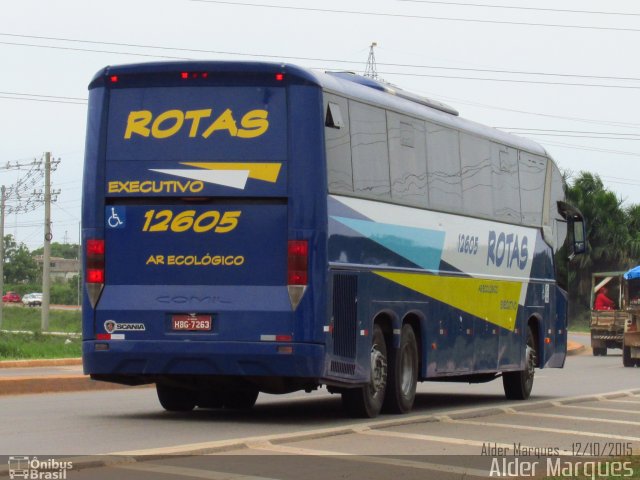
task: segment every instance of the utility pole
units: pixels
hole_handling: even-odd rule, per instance
[[[4,229],[5,211],[6,193],[6,189],[3,184],[0,188],[0,295],[4,294],[4,273],[3,269],[4,263]],[[0,298],[0,328],[2,327],[3,313],[3,303]]]
[[[51,183],[50,179],[51,169],[51,152],[45,152],[45,171],[44,178],[45,182],[44,189],[44,207],[45,212],[44,225],[44,238],[43,261],[43,290],[41,324],[41,329],[43,332],[48,331],[49,327],[50,282],[50,266],[51,244],[52,235],[51,230]]]
[[[378,78],[374,48],[377,47],[377,42],[372,42],[370,46],[368,60],[365,69],[364,76],[377,80]]]

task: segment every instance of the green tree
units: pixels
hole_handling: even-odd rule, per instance
[[[69,259],[75,259],[79,257],[79,246],[76,244],[63,244],[56,242],[51,242],[51,256],[54,257]],[[34,256],[42,256],[44,251],[44,247],[40,247],[42,248],[37,249],[32,252]]]
[[[635,245],[640,245],[640,236],[636,241],[629,225],[630,210],[625,210],[622,205],[623,201],[612,192],[606,189],[598,176],[587,172],[581,172],[577,179],[567,189],[567,201],[579,209],[586,219],[588,252],[576,258],[569,266],[569,274],[570,298],[575,301],[581,309],[589,309],[590,296],[591,274],[595,272],[623,270],[634,264],[634,253],[637,249]],[[637,218],[640,227],[640,214]]]
[[[26,283],[35,282],[38,276],[38,266],[25,244],[16,242],[12,235],[7,235],[4,239],[4,281],[9,284]]]

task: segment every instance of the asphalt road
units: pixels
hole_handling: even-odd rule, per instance
[[[339,397],[322,390],[309,394],[300,393],[282,396],[261,395],[255,408],[249,412],[218,410],[197,410],[187,414],[162,411],[153,388],[133,388],[122,390],[11,396],[0,397],[0,412],[6,421],[0,422],[0,455],[24,454],[79,455],[138,451],[188,445],[210,442],[222,442],[251,437],[317,432],[323,429],[340,429],[369,423],[344,417]],[[476,411],[480,415],[492,408],[533,406],[552,400],[622,391],[640,391],[640,368],[623,368],[620,354],[613,350],[608,357],[593,357],[588,350],[583,354],[569,357],[564,369],[537,370],[533,394],[528,402],[509,402],[504,399],[501,381],[478,385],[438,383],[420,383],[414,411],[408,416],[382,415],[376,421],[423,421],[426,416],[451,415],[462,410]],[[527,432],[515,430],[511,432],[514,441],[526,438]],[[589,429],[576,424],[575,429]],[[634,427],[640,433],[640,422]]]

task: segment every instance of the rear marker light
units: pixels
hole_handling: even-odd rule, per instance
[[[293,310],[297,308],[305,292],[308,281],[308,254],[309,252],[308,241],[304,240],[289,240],[287,247],[288,258],[287,273],[287,283],[290,300]]]
[[[109,77],[110,82],[113,83],[117,83],[119,81],[119,77],[117,75],[113,75]]]
[[[284,79],[284,74],[282,73],[277,73],[275,76],[276,81],[283,81]]]
[[[103,239],[88,239],[85,244],[86,271],[85,269],[86,278],[85,281],[88,298],[93,308],[95,308],[98,300],[103,289],[105,281],[105,243]]]
[[[105,279],[104,276],[104,270],[102,269],[87,269],[87,283],[98,284],[103,284]]]
[[[93,240],[87,240],[86,246],[87,254],[91,256],[100,255],[104,255],[105,251],[105,245],[104,240],[99,240],[91,239]]]

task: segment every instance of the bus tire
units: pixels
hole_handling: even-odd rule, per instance
[[[256,390],[239,390],[226,392],[223,396],[223,401],[225,408],[243,410],[249,410],[255,405],[260,391]]]
[[[525,400],[529,397],[533,387],[537,355],[534,335],[530,327],[527,328],[527,338],[525,358],[525,369],[520,371],[508,372],[504,372],[502,376],[503,380],[503,385],[506,398],[510,400]]]
[[[635,360],[631,358],[631,348],[629,347],[623,347],[622,360],[623,358],[623,366],[626,367],[632,367],[636,364]]]
[[[221,393],[217,391],[206,390],[199,392],[196,403],[198,408],[209,409],[218,409],[224,407],[224,401]]]
[[[415,398],[418,375],[418,350],[416,338],[414,331],[411,325],[405,324],[402,328],[399,348],[391,351],[389,357],[388,382],[383,409],[388,412],[400,414],[410,412],[413,406]]]
[[[348,415],[352,417],[365,418],[374,418],[380,413],[385,397],[388,376],[387,367],[388,363],[387,358],[387,352],[385,340],[382,330],[378,325],[374,325],[372,335],[371,356],[370,354],[371,368],[370,383],[362,387],[347,389],[342,392],[342,400],[343,406]]]
[[[197,399],[197,392],[187,389],[169,386],[161,384],[156,384],[157,395],[160,403],[165,410],[169,411],[184,412],[193,410],[195,408]]]

